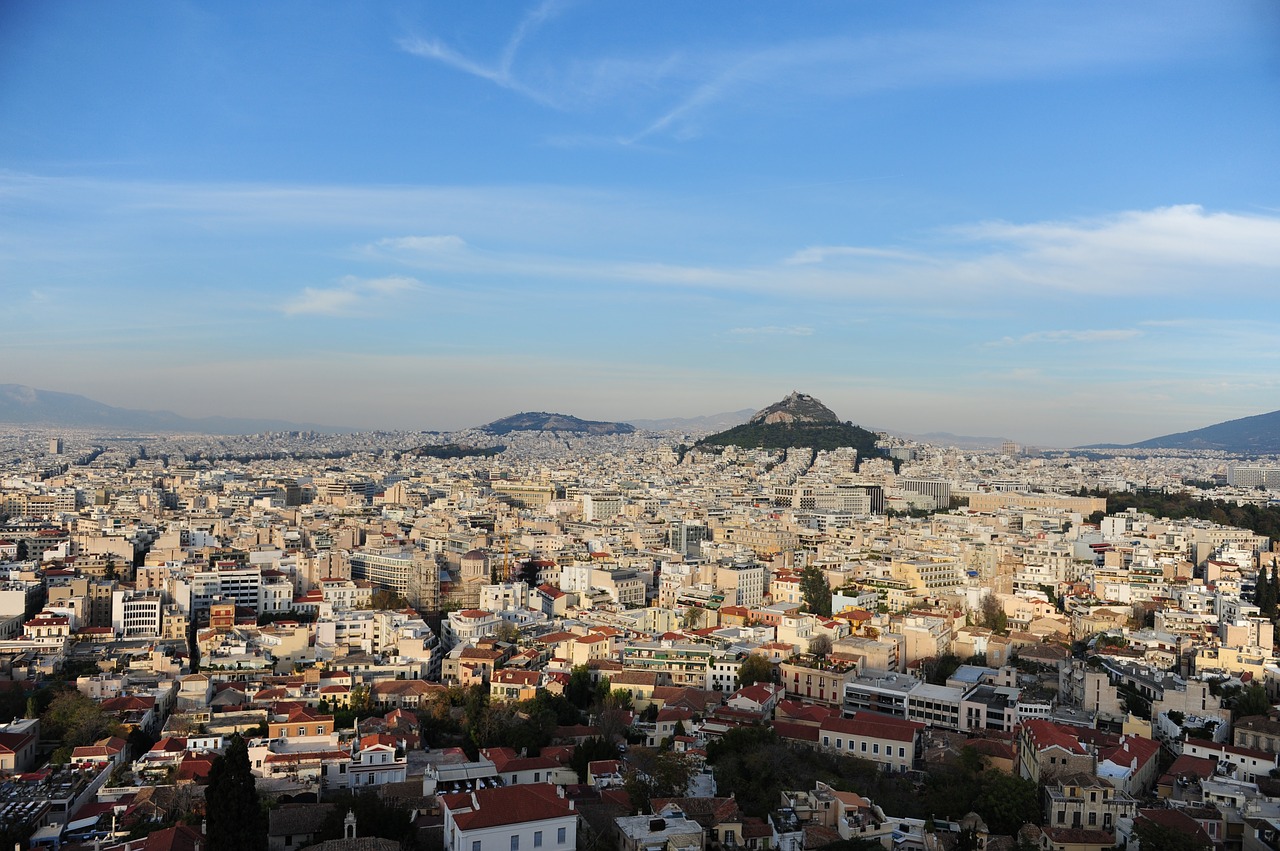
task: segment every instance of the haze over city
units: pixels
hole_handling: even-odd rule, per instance
[[[567,411],[593,420],[692,416],[764,405],[799,387],[845,418],[872,428],[1001,436],[1047,446],[1133,441],[1280,408],[1276,277],[1280,271],[1280,8],[1271,3],[662,5],[541,2],[441,4],[12,4],[0,11],[0,285],[9,332],[0,339],[0,380],[85,395],[113,405],[207,415],[272,417],[361,428],[457,429],[521,410]]]

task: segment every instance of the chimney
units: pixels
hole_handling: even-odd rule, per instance
[[[479,810],[480,808],[477,797],[473,790],[470,794],[471,801],[473,810]]]

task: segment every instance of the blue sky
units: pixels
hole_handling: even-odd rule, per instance
[[[0,380],[192,415],[270,416],[368,428],[455,428],[537,408],[599,419],[696,415],[768,404],[795,388],[818,396],[843,417],[869,427],[1003,436],[1042,446],[1135,440],[1280,408],[1280,12],[1276,3],[484,3],[10,3],[0,5],[0,298],[8,321],[0,338]]]

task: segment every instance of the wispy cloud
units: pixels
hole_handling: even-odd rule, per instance
[[[405,250],[422,253],[456,253],[466,249],[467,244],[461,237],[454,235],[430,235],[387,238],[377,241],[378,246],[395,250]]]
[[[932,262],[928,256],[922,254],[890,249],[858,246],[812,246],[796,252],[783,261],[788,265],[811,265],[824,263],[841,258],[860,259],[864,258],[887,259],[920,262]]]
[[[986,345],[996,347],[1044,343],[1055,344],[1097,343],[1115,342],[1133,339],[1142,336],[1143,332],[1137,329],[1066,329],[1062,330],[1048,330],[1032,332],[1018,337],[1006,337]]]
[[[400,297],[424,289],[423,285],[415,279],[406,277],[389,277],[370,279],[360,279],[349,276],[342,279],[337,286],[326,288],[306,287],[298,294],[286,301],[280,308],[285,315],[315,315],[345,317],[361,315],[376,309],[388,307]]]
[[[940,27],[857,32],[851,19],[846,30],[812,37],[792,37],[772,43],[729,44],[690,40],[655,47],[650,55],[625,55],[630,48],[599,44],[597,56],[541,53],[538,78],[515,73],[516,56],[537,29],[563,11],[565,4],[547,1],[532,8],[515,28],[495,61],[478,60],[432,36],[411,36],[397,41],[401,49],[485,80],[556,109],[579,111],[605,105],[625,105],[626,122],[648,112],[651,117],[628,130],[556,135],[557,144],[636,144],[653,137],[682,140],[698,137],[713,110],[750,108],[755,113],[801,98],[816,101],[860,97],[885,91],[1050,77],[1153,62],[1195,51],[1195,46],[1213,43],[1206,33],[1225,24],[1191,15],[1166,24],[1153,39],[1148,14],[1108,8],[1106,26],[1100,30],[1093,15],[1062,15],[1043,10],[1002,10],[999,17],[978,15]]]
[[[560,0],[543,0],[523,17],[504,46],[496,62],[491,64],[468,57],[437,39],[417,36],[400,38],[397,42],[399,47],[410,54],[440,62],[455,69],[480,78],[549,106],[556,106],[555,100],[547,93],[526,85],[513,75],[513,65],[520,47],[539,27],[559,14],[568,4]]]
[[[812,327],[799,325],[785,326],[771,326],[756,327],[739,327],[731,329],[729,333],[736,336],[743,337],[774,336],[788,336],[805,337],[813,335],[814,331]]]

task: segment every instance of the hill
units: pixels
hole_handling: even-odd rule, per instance
[[[784,399],[759,411],[746,423],[698,440],[697,446],[737,446],[745,448],[784,449],[803,447],[818,449],[855,448],[860,458],[883,456],[876,446],[877,434],[847,422],[841,422],[838,416],[814,397],[794,392]]]
[[[1125,448],[1214,450],[1244,455],[1280,453],[1280,410],[1263,414],[1227,421],[1191,431],[1167,435],[1132,444]]]
[[[497,435],[501,435],[519,431],[557,431],[596,435],[627,434],[635,432],[635,426],[625,423],[583,420],[572,415],[542,412],[522,412],[481,426],[481,430]]]
[[[221,417],[189,418],[167,411],[150,411],[114,407],[80,395],[45,390],[17,384],[2,384],[0,388],[0,422],[19,424],[90,428],[96,427],[129,431],[158,432],[182,432],[231,435],[275,431],[302,431],[347,432],[352,430],[283,420]]]

